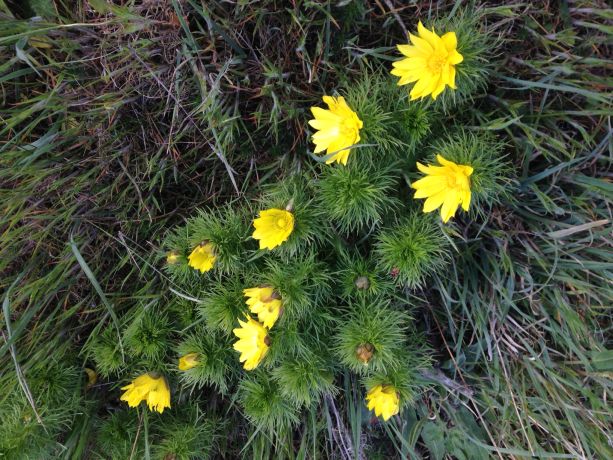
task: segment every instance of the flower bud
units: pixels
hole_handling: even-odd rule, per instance
[[[358,346],[356,350],[356,356],[364,365],[368,365],[368,364],[374,353],[374,346],[370,343],[365,343]]]
[[[171,251],[166,254],[166,260],[167,264],[172,265],[176,264],[178,262],[179,258],[179,254],[175,251]]]
[[[365,290],[369,289],[370,285],[370,281],[368,277],[366,276],[358,276],[355,281],[355,285],[358,290]]]

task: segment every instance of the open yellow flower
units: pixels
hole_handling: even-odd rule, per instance
[[[162,414],[165,408],[170,408],[170,391],[168,385],[164,376],[154,373],[146,373],[136,378],[128,385],[120,389],[126,390],[120,399],[127,402],[130,407],[137,407],[141,401],[146,401],[150,410],[154,410]]]
[[[243,363],[245,370],[252,370],[256,368],[264,358],[269,351],[270,339],[268,336],[267,329],[260,323],[249,317],[246,322],[239,320],[240,328],[235,328],[233,332],[239,340],[233,344],[233,348],[241,353],[239,360]]]
[[[389,385],[377,385],[369,390],[366,397],[368,410],[374,410],[376,417],[382,417],[386,421],[399,412],[399,395],[395,388]]]
[[[455,215],[457,208],[461,205],[464,210],[468,212],[471,200],[470,177],[473,172],[473,167],[466,165],[460,165],[446,159],[437,154],[437,161],[443,166],[426,166],[417,162],[417,168],[427,176],[418,180],[410,186],[416,190],[414,198],[427,198],[424,203],[423,212],[427,213],[441,207],[440,213],[444,223]]]
[[[243,292],[247,298],[246,303],[248,305],[251,312],[258,315],[258,319],[266,328],[270,329],[279,318],[282,306],[282,302],[279,294],[271,287],[257,287],[245,289]]]
[[[356,144],[360,141],[360,137],[359,132],[363,125],[363,123],[352,109],[347,104],[343,96],[336,97],[324,96],[323,101],[329,106],[328,110],[317,107],[312,107],[311,112],[315,118],[307,123],[318,131],[311,137],[315,147],[314,153],[319,153],[325,150],[328,155],[337,152],[325,161],[328,164],[336,162],[346,165],[351,150],[349,147]]]
[[[197,353],[189,353],[181,357],[180,357],[178,365],[179,370],[184,371],[191,369],[195,367],[199,364],[198,357],[199,357]]]
[[[276,209],[271,209],[260,211],[258,218],[254,219],[253,224],[255,229],[252,235],[254,239],[259,240],[259,245],[260,249],[272,249],[280,245],[288,239],[294,228],[294,217],[292,213],[286,210]]]
[[[434,99],[448,86],[456,90],[455,78],[456,72],[455,66],[463,61],[463,57],[457,50],[457,38],[455,32],[449,32],[440,37],[433,31],[426,29],[420,21],[418,25],[418,36],[409,34],[412,45],[397,45],[398,50],[406,57],[393,63],[391,74],[400,77],[397,85],[405,85],[410,83],[417,82],[410,92],[411,100],[423,98],[429,95]]]
[[[196,247],[188,257],[188,264],[189,266],[198,270],[202,273],[204,273],[212,269],[217,258],[213,245],[209,242],[203,242]]]

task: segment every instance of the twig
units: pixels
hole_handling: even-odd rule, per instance
[[[436,382],[440,384],[444,387],[451,391],[455,391],[469,398],[472,398],[474,394],[473,390],[465,384],[459,383],[452,379],[444,375],[441,371],[437,369],[434,373],[428,370],[421,371],[420,375],[425,378]]]
[[[397,12],[397,11],[392,4],[391,0],[383,0],[386,5],[390,10],[390,11],[394,16],[396,20],[402,29],[404,33],[406,38],[408,38],[409,34],[407,29],[404,24],[400,16]]]
[[[336,439],[340,447],[341,455],[343,459],[350,460],[354,460],[352,442],[347,430],[342,421],[334,402],[334,399],[330,395],[326,395],[326,399],[336,422],[336,430],[331,431]],[[361,458],[360,454],[357,458]],[[335,431],[337,434],[335,437]]]

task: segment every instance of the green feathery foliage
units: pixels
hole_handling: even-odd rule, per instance
[[[177,329],[185,330],[197,323],[199,321],[198,316],[198,304],[195,300],[191,300],[174,295],[166,301],[165,306],[169,316],[176,325]],[[193,283],[185,283],[191,286]],[[195,271],[191,269],[193,273]]]
[[[112,413],[104,417],[98,421],[96,433],[96,451],[99,458],[108,458],[114,460],[119,460],[135,456],[142,457],[144,452],[144,437],[139,435],[137,427],[139,423],[137,412],[130,409],[123,409]]]
[[[216,420],[208,419],[195,407],[171,417],[156,425],[158,429],[157,438],[159,439],[152,447],[152,458],[159,460],[175,459],[180,460],[205,460],[213,457],[213,449],[220,433],[220,423]]]
[[[202,327],[198,327],[185,338],[177,347],[177,352],[179,357],[193,353],[197,354],[197,366],[184,371],[179,371],[181,380],[188,386],[200,388],[206,385],[212,385],[223,394],[228,391],[228,382],[234,379],[237,369],[235,353],[232,349],[231,342],[226,335],[212,333]]]
[[[404,312],[395,310],[389,307],[388,302],[378,299],[373,299],[356,305],[350,305],[348,309],[349,315],[343,316],[339,322],[338,329],[335,339],[335,353],[343,364],[358,374],[364,374],[392,370],[398,368],[406,357],[403,351],[403,346],[406,339],[405,331],[409,318]]]
[[[382,229],[378,236],[376,246],[377,262],[382,269],[396,278],[399,284],[404,284],[412,288],[422,286],[427,277],[443,269],[448,262],[449,256],[447,240],[434,216],[415,211],[411,211],[396,227]]]
[[[309,406],[320,401],[324,395],[334,395],[338,391],[334,384],[334,369],[330,362],[327,362],[321,357],[327,354],[322,350],[316,351],[283,360],[277,367],[272,370],[272,374],[278,383],[281,394],[290,401],[294,401],[300,406]]]
[[[78,412],[86,411],[86,403],[82,395],[84,378],[77,368],[62,362],[52,361],[43,366],[34,368],[28,374],[26,382],[28,386],[25,390],[17,384],[13,387],[4,387],[3,401],[0,405],[0,429],[3,433],[0,437],[0,456],[7,458],[53,458],[61,454],[62,447],[56,440],[65,428],[73,423]],[[59,352],[66,353],[66,348],[60,344]],[[24,391],[31,395],[32,399],[27,398]]]
[[[317,261],[315,255],[306,253],[298,256],[289,261],[267,260],[266,269],[262,275],[264,284],[271,286],[280,294],[283,305],[283,312],[280,321],[293,321],[309,315],[314,312],[320,303],[326,299],[330,291],[330,275],[327,271],[325,265]]]
[[[143,358],[151,362],[158,362],[162,360],[167,351],[167,345],[172,331],[170,323],[167,316],[156,307],[150,304],[144,307],[130,323],[124,333],[124,342],[128,353],[137,358]]]
[[[238,391],[238,398],[246,417],[258,428],[270,433],[282,432],[294,426],[298,421],[298,406],[282,393],[278,384],[267,372],[257,371],[252,375],[242,379]]]
[[[389,273],[385,273],[379,268],[374,260],[342,250],[339,257],[338,271],[337,271],[342,291],[341,296],[346,299],[359,298],[381,298],[392,293],[394,288],[394,281]]]
[[[361,77],[354,81],[347,82],[341,92],[346,98],[348,105],[356,112],[363,123],[363,128],[360,132],[361,144],[375,144],[376,149],[357,149],[356,153],[359,158],[368,157],[372,155],[384,155],[389,152],[408,147],[403,136],[396,136],[402,129],[396,109],[404,109],[404,103],[399,103],[394,83],[388,74],[381,69],[375,70],[366,64],[362,69]]]
[[[326,218],[334,224],[342,234],[360,231],[380,225],[384,215],[398,208],[397,201],[393,198],[392,191],[398,179],[393,172],[393,166],[386,168],[376,168],[367,160],[356,158],[346,166],[335,166],[326,168],[317,184],[318,196],[318,203]]]
[[[95,363],[97,372],[107,378],[120,373],[124,371],[126,362],[125,352],[117,331],[113,326],[106,326],[88,346],[88,348]]]
[[[610,304],[611,138],[610,13],[601,1],[561,2],[404,2],[394,1],[284,2],[261,0],[257,2],[192,1],[144,2],[10,0],[0,3],[0,223],[1,319],[0,362],[0,458],[184,458],[506,458],[613,458],[610,435]],[[391,62],[401,58],[394,45],[407,43],[419,20],[439,34],[455,32],[463,61],[456,66],[457,89],[446,87],[436,100],[409,101],[412,83],[401,88],[389,73]],[[437,211],[425,215],[409,186],[421,177],[414,162],[432,163],[437,153],[456,163],[472,166],[470,209],[443,225]],[[309,107],[321,107],[323,94],[341,94],[364,123],[346,166],[313,160]],[[243,370],[233,330],[249,311],[242,289],[273,284],[284,297],[279,321],[251,342],[269,348],[256,370]],[[131,409],[119,397],[130,378],[153,371],[163,374],[170,386],[171,407],[159,415],[143,404]],[[287,241],[270,251],[259,251],[251,233],[259,210],[290,207],[297,223]],[[401,411],[386,421],[374,419],[364,406],[365,392],[377,385],[391,385],[400,396]],[[202,242],[211,242],[217,258],[212,271],[203,274],[188,265],[190,253]],[[194,352],[198,365],[186,371],[177,369],[177,359]],[[96,371],[98,383],[87,383],[83,366]]]
[[[431,109],[419,104],[408,104],[408,93],[400,94],[396,84],[397,79],[389,74],[387,70],[364,65],[357,79],[345,83],[342,92],[349,104],[358,115],[363,122],[363,128],[360,133],[363,138],[360,143],[368,145],[375,144],[375,148],[370,147],[357,149],[353,155],[361,159],[369,159],[376,163],[389,165],[390,154],[404,158],[409,154],[413,154],[416,148],[430,132],[432,123]]]
[[[250,287],[240,280],[223,278],[211,285],[209,290],[206,292],[198,305],[198,310],[199,314],[206,322],[207,327],[212,330],[218,330],[226,334],[230,334],[237,325],[237,319],[242,319],[247,313],[247,308],[244,301],[243,289]]]

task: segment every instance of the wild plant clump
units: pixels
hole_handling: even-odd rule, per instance
[[[459,458],[612,458],[610,390],[611,220],[610,166],[611,130],[609,11],[602,0],[574,2],[342,1],[228,1],[0,0],[0,165],[2,305],[0,335],[0,458],[128,459]]]
[[[174,320],[158,306],[145,305],[139,314],[127,322],[124,335],[125,361],[120,369],[114,364],[117,357],[100,341],[92,345],[93,357],[106,374],[113,372],[131,381],[122,397],[133,407],[143,400],[156,412],[185,403],[177,394],[205,387],[237,401],[245,418],[269,435],[290,430],[300,419],[300,413],[341,392],[339,376],[350,372],[361,379],[366,406],[386,421],[411,404],[424,385],[419,373],[428,368],[431,354],[415,325],[414,311],[422,289],[436,272],[441,277],[454,257],[454,234],[465,219],[477,219],[507,194],[511,176],[503,155],[504,141],[481,131],[469,131],[454,122],[454,111],[465,110],[473,95],[484,86],[487,75],[487,38],[479,34],[474,20],[462,19],[441,36],[418,23],[418,36],[411,35],[412,45],[397,46],[405,58],[394,62],[393,79],[384,68],[364,64],[361,75],[322,98],[327,107],[311,107],[313,119],[304,121],[313,129],[309,168],[280,177],[277,182],[262,188],[253,200],[236,201],[218,209],[202,209],[166,237],[161,257],[175,294],[173,311],[181,311]],[[410,93],[397,86],[414,83]]]

